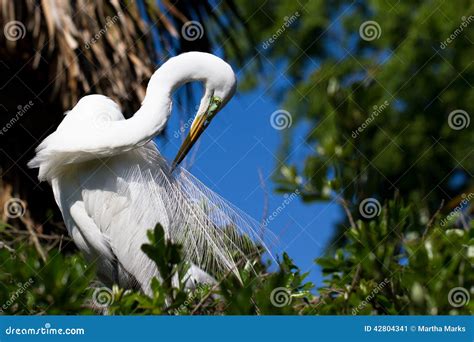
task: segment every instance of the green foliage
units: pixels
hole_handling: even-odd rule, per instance
[[[261,255],[256,255],[254,260],[247,262],[238,272],[238,276],[231,272],[217,280],[217,284],[197,284],[193,291],[185,290],[185,271],[189,268],[182,259],[179,246],[164,239],[163,229],[158,225],[149,235],[150,243],[143,246],[143,250],[157,265],[163,280],[152,279],[153,297],[136,292],[115,289],[113,302],[108,308],[108,312],[112,314],[178,314],[182,315],[193,314],[233,314],[237,315],[254,314],[296,314],[299,306],[304,306],[312,296],[310,291],[314,286],[310,283],[303,283],[307,274],[300,274],[299,270],[285,253],[278,272],[268,273],[265,264],[261,262]],[[277,300],[272,292],[281,287],[282,301],[283,305]],[[176,287],[171,280],[178,278],[180,284]]]
[[[148,236],[150,243],[142,245],[142,250],[149,258],[155,262],[162,279],[153,278],[151,282],[152,298],[140,292],[127,291],[116,288],[114,292],[114,298],[108,309],[110,314],[162,314],[171,313],[179,308],[186,300],[188,295],[184,289],[184,277],[189,266],[182,260],[181,253],[181,247],[167,240],[163,229],[158,223],[156,227],[148,232]],[[174,287],[173,279],[178,279],[178,285]]]
[[[79,255],[66,256],[56,250],[51,251],[46,262],[42,261],[35,248],[22,241],[12,251],[5,248],[0,248],[0,313],[9,314],[64,314],[92,313],[94,312],[82,304],[87,298],[86,292],[94,276],[93,270],[85,266],[83,258]]]
[[[181,247],[172,243],[172,242],[166,239],[164,230],[158,223],[153,231],[148,231],[148,236],[150,243],[142,246],[142,250],[149,258],[155,262],[162,278],[161,285],[164,289],[168,290],[172,289],[172,278],[174,274],[178,274],[180,281],[187,271],[186,265],[181,263]]]
[[[454,228],[445,229],[436,224],[430,226],[420,224],[413,210],[394,200],[389,202],[383,213],[376,219],[369,221],[360,221],[346,232],[347,241],[344,248],[339,248],[333,255],[317,259],[317,263],[322,266],[324,272],[328,277],[320,291],[324,304],[319,307],[318,313],[324,314],[473,314],[474,302],[467,300],[461,307],[456,307],[455,297],[451,290],[461,287],[465,293],[472,295],[474,280],[472,265],[474,261],[474,230]],[[450,297],[454,304],[449,303]]]
[[[217,280],[217,284],[197,284],[193,290],[184,289],[185,275],[188,265],[182,259],[180,246],[165,240],[163,229],[158,225],[149,234],[150,243],[143,246],[143,250],[157,264],[163,279],[153,279],[151,283],[153,294],[149,296],[137,291],[121,289],[114,285],[106,305],[101,304],[97,292],[105,287],[89,287],[94,273],[85,267],[82,259],[79,255],[64,256],[56,251],[50,253],[46,262],[41,261],[35,248],[25,244],[13,251],[0,249],[1,271],[0,275],[2,312],[6,314],[81,314],[104,313],[112,315],[156,314],[179,315],[222,315],[262,315],[373,314],[473,314],[474,303],[467,301],[458,307],[459,300],[451,291],[462,288],[465,294],[472,295],[474,251],[474,234],[472,229],[442,228],[435,222],[429,226],[421,226],[413,210],[396,200],[389,202],[381,215],[369,221],[360,220],[346,232],[346,245],[332,255],[316,259],[326,276],[325,284],[315,291],[313,284],[305,281],[307,273],[302,274],[287,254],[283,254],[277,272],[268,272],[268,263],[262,262],[262,254],[240,267],[237,275],[230,273]]]
[[[111,290],[99,285],[91,287],[94,272],[84,266],[84,262],[80,255],[65,256],[52,248],[46,262],[42,262],[34,246],[23,243],[13,249],[0,248],[0,283],[2,287],[0,299],[2,314],[81,314],[104,313],[113,315],[138,314],[163,314],[178,315],[201,314],[296,314],[312,297],[310,291],[314,286],[310,283],[303,283],[307,274],[302,274],[287,255],[284,255],[278,272],[268,273],[265,264],[261,262],[261,255],[256,256],[238,271],[238,276],[230,272],[215,284],[197,284],[193,290],[185,289],[185,276],[188,266],[181,257],[181,247],[166,240],[162,226],[158,225],[148,234],[150,243],[143,245],[143,251],[156,263],[162,279],[151,279],[152,296],[148,296],[141,292],[122,289],[114,285]],[[279,288],[283,289],[283,298],[278,301],[271,292]]]
[[[472,191],[472,175],[474,171],[474,159],[470,157],[474,140],[470,126],[456,131],[448,125],[448,115],[456,109],[465,110],[472,118],[474,101],[472,56],[474,52],[473,18],[474,4],[470,0],[450,1],[445,0],[400,2],[382,1],[313,1],[243,2],[241,9],[245,17],[258,16],[259,20],[248,21],[257,45],[247,47],[253,56],[256,50],[274,65],[284,65],[280,68],[271,68],[275,74],[267,72],[265,81],[250,65],[245,68],[248,84],[275,84],[282,72],[291,86],[276,86],[265,90],[274,93],[279,102],[283,97],[282,106],[291,113],[294,125],[287,129],[280,160],[285,160],[285,164],[279,165],[275,178],[282,190],[291,192],[299,188],[305,201],[328,199],[335,193],[357,202],[369,197],[384,199],[393,198],[395,191],[418,207],[420,213],[426,217],[437,209],[443,200],[454,198],[464,192]],[[287,159],[293,150],[302,146],[301,139],[292,139],[299,122],[308,130],[303,142],[312,149],[304,160]],[[362,39],[359,31],[367,21],[375,21],[378,27],[372,26],[380,35],[371,41]],[[457,31],[456,38],[443,48],[441,44]],[[453,185],[452,180],[456,173],[458,184]],[[277,38],[271,43],[267,42],[272,36]]]
[[[285,130],[278,163],[274,176],[278,191],[290,193],[298,189],[304,202],[341,199],[350,215],[340,223],[326,256],[317,260],[327,276],[325,286],[319,288],[319,304],[314,312],[324,314],[445,314],[472,313],[472,301],[458,308],[448,302],[450,291],[461,287],[464,295],[472,294],[473,235],[471,218],[474,206],[470,198],[474,192],[472,147],[474,142],[470,120],[474,111],[473,66],[474,42],[474,3],[468,0],[452,1],[338,1],[308,0],[309,1],[243,2],[241,8],[244,16],[259,16],[259,20],[248,21],[257,45],[246,46],[250,54],[271,62],[272,68],[263,68],[257,63],[245,67],[246,80],[243,88],[250,89],[262,84],[272,85],[264,92],[273,93],[283,108],[291,113],[292,125]],[[381,215],[370,221],[351,222],[350,216],[359,217],[359,204],[366,199],[385,201],[392,198]],[[455,211],[463,211],[458,221],[447,224],[435,221]],[[290,159],[301,146],[310,151],[302,160]],[[288,82],[282,86],[277,81],[283,74]],[[296,137],[303,127],[307,129],[304,137]],[[363,31],[368,24],[372,31]]]

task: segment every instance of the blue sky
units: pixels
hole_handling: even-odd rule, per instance
[[[268,197],[267,217],[286,200],[284,196],[273,192],[275,186],[271,180],[271,175],[277,164],[277,150],[279,146],[281,132],[273,128],[270,123],[270,117],[273,112],[284,108],[270,96],[269,87],[278,92],[290,86],[289,80],[284,75],[286,60],[272,64],[266,58],[264,68],[282,76],[275,80],[268,88],[263,86],[249,92],[238,91],[234,97],[213,121],[189,155],[197,149],[194,162],[188,170],[208,187],[247,213],[255,219],[261,222],[264,211],[265,193],[261,185],[259,169],[263,177]],[[286,251],[303,272],[310,271],[309,279],[315,282],[317,286],[321,285],[322,277],[320,268],[315,265],[314,259],[322,254],[333,233],[334,224],[340,219],[342,214],[340,208],[332,203],[319,203],[305,204],[298,198],[290,203],[267,227],[278,239],[278,243],[271,251],[276,257]],[[176,100],[168,127],[167,138],[159,141],[161,151],[169,160],[173,159],[182,141],[182,134],[177,139],[174,133],[179,133],[180,125],[187,124],[188,128],[190,123],[188,118],[194,116],[201,93],[199,87],[195,87],[195,104],[179,107]],[[304,143],[304,137],[311,128],[303,126],[296,127],[294,142],[295,149],[292,153],[292,161],[301,161],[311,148]],[[315,60],[308,60],[311,68],[317,67]],[[222,55],[221,49],[216,49],[215,54]],[[182,107],[192,112],[183,114]],[[335,25],[334,30],[340,30],[340,25]],[[332,51],[337,54],[343,51]]]
[[[261,169],[268,197],[267,217],[282,204],[285,199],[284,195],[274,193],[275,184],[271,181],[271,175],[277,164],[276,153],[281,140],[281,132],[273,128],[270,123],[270,114],[279,109],[285,109],[272,100],[263,87],[249,92],[239,92],[216,117],[203,135],[195,153],[195,159],[189,171],[207,186],[260,222],[264,212],[265,192],[262,188],[259,173]],[[276,245],[271,248],[274,255],[281,255],[285,250],[303,271],[311,271],[309,279],[320,286],[322,278],[320,269],[314,264],[314,259],[321,255],[331,236],[335,222],[342,216],[338,206],[324,202],[305,204],[297,197],[278,214],[268,227],[278,239]],[[169,159],[173,158],[182,140],[182,136],[177,137],[180,123],[184,124],[175,101],[172,118],[168,127],[167,140],[162,140],[159,144],[164,155]],[[293,160],[301,159],[311,149],[304,142],[303,138],[310,128],[301,124],[295,130]],[[196,98],[201,96],[199,87],[196,92]],[[185,106],[192,109],[194,106]]]

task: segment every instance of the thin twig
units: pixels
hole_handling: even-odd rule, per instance
[[[348,295],[350,295],[354,290],[360,279],[360,276],[362,268],[360,262],[357,266],[357,268],[352,282],[349,290]]]
[[[214,285],[210,290],[201,300],[191,312],[191,315],[193,315],[205,302],[211,295],[213,291],[217,290],[226,278],[232,273],[233,273],[234,268],[231,268],[224,276],[221,280]],[[242,260],[240,260],[235,266],[236,269],[242,262]]]
[[[16,251],[7,244],[2,241],[0,241],[0,249],[4,248],[10,252],[14,252]]]
[[[423,234],[422,239],[424,240],[430,229],[433,224],[435,218],[437,217],[444,205],[444,200],[443,198],[439,207],[436,211],[432,216],[428,222],[425,230]]]
[[[62,249],[62,244],[64,236],[65,235],[61,235],[58,249],[60,252]]]
[[[347,201],[343,198],[339,198],[338,201],[342,206],[349,220],[349,222],[351,226],[353,229],[357,229],[357,227],[354,220],[352,215],[348,207]]]
[[[34,245],[38,253],[44,262],[46,262],[47,258],[45,253],[42,247],[36,232],[32,221],[29,215],[24,215],[26,216],[21,217],[21,220],[25,225],[28,231],[29,232]]]
[[[36,233],[36,235],[39,239],[50,240],[73,240],[68,237],[65,237],[63,234],[59,235],[50,235],[38,233]],[[27,231],[18,230],[12,231],[10,230],[8,231],[14,234],[25,235],[29,235],[31,234]]]

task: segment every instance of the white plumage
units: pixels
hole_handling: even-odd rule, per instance
[[[186,82],[199,81],[204,82],[205,92],[188,136],[178,154],[176,164],[180,162],[215,115],[232,96],[235,90],[235,76],[230,66],[217,57],[206,53],[190,52],[170,59],[152,75],[141,109],[126,121],[117,104],[103,95],[86,95],[66,116],[55,132],[46,138],[37,149],[37,154],[28,166],[39,168],[39,179],[49,181],[69,232],[77,246],[91,262],[97,263],[99,275],[106,284],[116,283],[126,288],[139,288],[148,293],[151,277],[160,277],[154,264],[140,249],[147,241],[146,232],[160,222],[167,238],[183,245],[185,258],[191,265],[188,275],[188,287],[198,282],[214,282],[212,275],[236,270],[236,258],[245,258],[249,238],[258,239],[259,224],[209,190],[185,170],[179,167],[172,169],[160,154],[152,139],[162,131],[170,115],[172,102],[171,97],[175,89]]]

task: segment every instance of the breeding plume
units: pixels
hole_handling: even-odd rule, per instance
[[[142,106],[132,117],[126,120],[115,102],[102,95],[86,95],[67,113],[55,132],[48,136],[36,149],[36,156],[29,163],[30,167],[39,168],[39,179],[48,181],[51,185],[69,233],[78,247],[90,262],[97,265],[99,275],[106,284],[116,283],[125,288],[139,288],[148,293],[151,278],[160,276],[154,264],[141,250],[141,245],[147,242],[146,232],[158,223],[163,226],[166,238],[182,245],[185,257],[191,266],[187,275],[187,286],[192,286],[197,282],[213,282],[213,274],[236,272],[236,260],[244,258],[249,238],[258,239],[258,224],[208,189],[183,168],[178,166],[214,117],[232,97],[236,88],[236,79],[231,67],[218,57],[207,53],[189,52],[170,59],[159,68],[150,79]],[[204,93],[188,134],[171,166],[161,155],[152,139],[162,132],[170,116],[174,91],[183,84],[192,81],[203,82]]]

